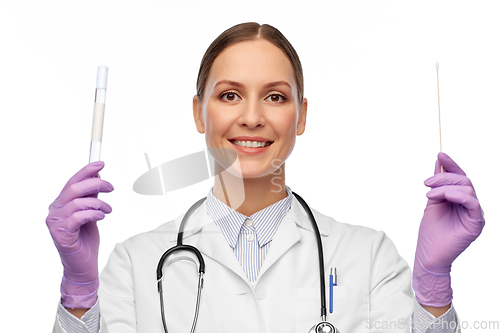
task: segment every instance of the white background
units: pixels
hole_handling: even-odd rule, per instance
[[[498,46],[500,27],[500,4],[496,1],[335,1],[329,4],[312,1],[231,2],[227,1],[13,1],[3,0],[0,5],[0,84],[2,159],[2,186],[1,279],[4,321],[2,331],[50,331],[56,311],[62,267],[45,223],[49,205],[57,196],[67,180],[88,162],[96,72],[101,63],[110,67],[101,159],[107,163],[100,176],[114,185],[115,192],[99,196],[113,207],[113,212],[99,223],[101,234],[99,268],[103,268],[114,245],[140,232],[147,231],[184,213],[195,200],[206,195],[213,179],[162,197],[141,196],[132,191],[132,183],[148,169],[143,153],[148,152],[153,166],[204,149],[204,137],[196,131],[192,116],[192,104],[200,61],[207,47],[224,30],[238,23],[252,21],[274,25],[289,39],[301,58],[305,79],[305,95],[309,102],[306,132],[298,139],[295,150],[287,163],[287,184],[315,209],[338,220],[385,231],[412,268],[418,229],[426,202],[424,180],[432,175],[439,145],[435,62],[439,60],[443,148],[465,171],[472,180],[485,213],[486,225],[480,237],[455,261],[452,270],[453,302],[462,321],[499,321],[498,307],[499,203],[499,174],[500,51]]]

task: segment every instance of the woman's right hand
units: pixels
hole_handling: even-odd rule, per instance
[[[100,179],[98,172],[103,169],[105,163],[101,161],[88,164],[74,175],[67,183],[59,195],[49,207],[49,212],[46,222],[61,259],[64,269],[63,279],[61,285],[62,305],[68,308],[91,308],[97,300],[98,278],[98,260],[99,234],[96,221],[101,220],[112,211],[111,206],[97,198],[99,192],[113,192],[113,186],[108,182]]]

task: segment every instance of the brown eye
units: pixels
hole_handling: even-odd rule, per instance
[[[268,97],[269,98],[271,102],[276,103],[282,103],[288,99],[284,96],[280,94],[273,94]]]
[[[237,94],[233,92],[226,92],[222,94],[219,97],[226,101],[232,102],[237,100],[237,98],[239,98]]]

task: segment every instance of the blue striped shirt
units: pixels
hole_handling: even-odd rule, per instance
[[[287,193],[287,197],[253,214],[249,217],[242,214],[236,211],[219,200],[213,195],[212,188],[207,195],[207,212],[211,216],[215,223],[221,230],[228,244],[232,249],[251,283],[255,282],[261,267],[277,230],[281,221],[291,207],[292,193],[289,187],[285,186]]]
[[[59,320],[60,324],[64,331],[74,333],[97,333],[100,328],[100,316],[99,301],[97,300],[96,304],[79,319],[63,307],[61,303],[59,303],[58,310]]]

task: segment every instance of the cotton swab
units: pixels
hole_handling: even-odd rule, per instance
[[[439,124],[439,129],[440,147],[440,152],[442,152],[442,145],[441,126],[440,105],[439,85],[439,62],[436,62],[435,65],[436,65],[437,81],[438,102],[438,106]],[[444,172],[443,167],[441,164],[441,173],[443,173]]]

